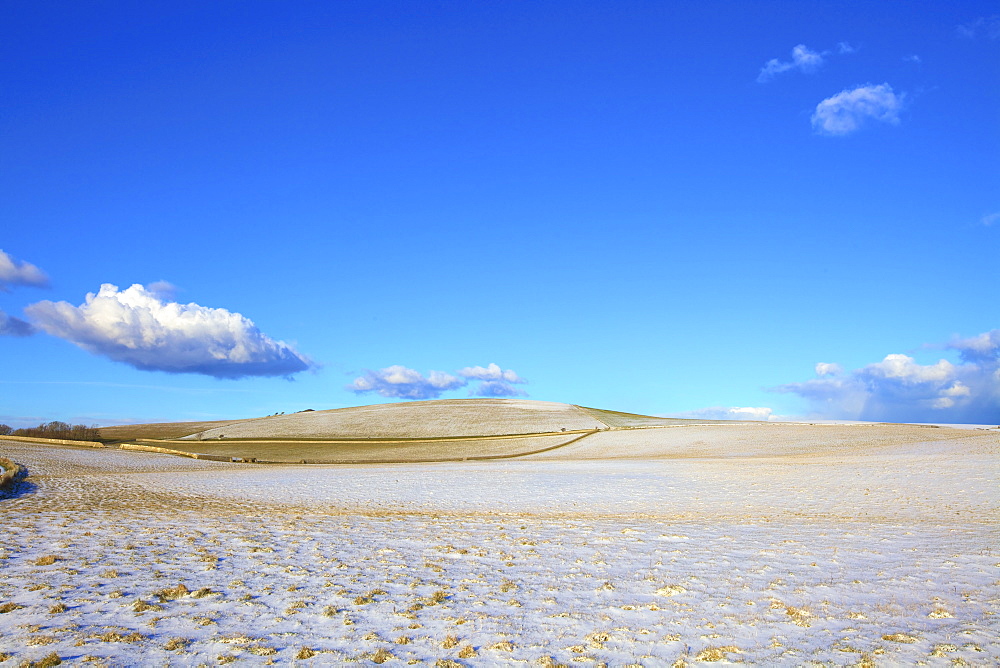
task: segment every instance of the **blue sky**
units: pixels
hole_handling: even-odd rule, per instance
[[[1000,261],[1000,17],[993,2],[928,3],[512,2],[174,3],[8,2],[0,29],[0,249],[0,421],[19,427],[49,420],[95,423],[232,418],[439,396],[519,396],[653,414],[788,416],[942,422],[1000,422]]]

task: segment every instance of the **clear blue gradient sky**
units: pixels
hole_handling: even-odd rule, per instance
[[[7,2],[0,26],[0,249],[0,422],[20,427],[51,420],[92,423],[219,419],[430,397],[519,396],[654,414],[789,416],[1000,423],[1000,17],[995,2],[203,2],[81,3]]]

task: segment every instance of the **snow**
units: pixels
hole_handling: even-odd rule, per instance
[[[384,660],[390,665],[451,660],[464,665],[563,663],[658,666],[718,659],[764,665],[903,663],[996,665],[1000,656],[1000,438],[996,433],[923,430],[924,440],[876,431],[864,447],[817,436],[859,432],[778,431],[801,445],[767,449],[750,431],[728,427],[680,437],[677,428],[594,434],[583,441],[620,434],[672,433],[671,447],[715,437],[695,455],[597,459],[592,452],[558,460],[540,456],[500,462],[323,466],[260,466],[211,462],[146,453],[3,443],[0,454],[26,465],[31,477],[0,508],[6,534],[0,552],[0,603],[21,606],[0,615],[0,654],[9,653],[14,665],[55,653],[75,664],[87,658],[110,665],[190,665],[240,662],[293,664],[307,647],[317,665]],[[600,438],[591,445],[613,458],[615,450]]]
[[[597,429],[606,427],[603,423],[576,406],[560,403],[513,399],[479,399],[421,401],[306,412],[248,420],[217,427],[190,435],[190,439],[233,438],[266,438],[270,437],[329,438],[351,437],[376,438],[409,438],[498,435]]]

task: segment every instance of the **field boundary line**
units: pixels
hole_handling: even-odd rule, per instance
[[[423,437],[400,437],[350,438],[292,437],[284,438],[262,437],[258,438],[246,437],[199,439],[132,439],[132,442],[144,444],[181,444],[186,445],[200,443],[257,443],[264,444],[268,443],[367,444],[416,443],[435,443],[453,441],[499,440],[556,436],[563,436],[575,434],[588,434],[599,430],[589,429],[577,429],[576,430],[554,431],[511,434],[461,436]]]
[[[349,465],[427,463],[498,460],[524,457],[547,452],[576,443],[584,438],[600,431],[596,429],[583,432],[575,431],[569,433],[579,433],[577,437],[558,444],[524,452],[494,455],[472,455],[461,457],[398,459],[368,459],[318,460],[302,459],[298,461],[278,461],[262,459],[246,456],[215,455],[177,450],[138,443],[125,443],[118,446],[124,450],[148,452],[173,455],[202,460],[236,463],[247,463],[281,465],[309,464],[318,465]],[[551,435],[564,435],[568,432],[556,432]]]
[[[33,437],[6,435],[0,435],[0,440],[39,444],[58,445],[66,445],[97,448],[103,448],[108,447],[103,443],[92,441],[82,441],[63,439],[52,439]]]
[[[603,424],[610,429],[614,429],[615,427],[607,422],[596,415],[589,409],[585,407],[578,405],[572,405],[581,411],[590,418],[594,419]]]
[[[497,460],[519,458],[547,452],[573,444],[602,430],[588,430],[575,438],[559,444],[525,452],[496,455],[472,455],[464,457],[425,459],[342,460],[334,461],[326,460],[301,460],[300,464],[337,465],[386,464],[432,463]],[[254,463],[269,464],[296,464],[296,462],[282,462],[262,460],[255,460]]]

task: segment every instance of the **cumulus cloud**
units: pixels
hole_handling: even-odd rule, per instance
[[[477,366],[461,368],[453,375],[439,371],[431,371],[426,377],[417,371],[400,365],[391,366],[377,371],[367,370],[346,387],[357,394],[374,392],[384,397],[419,400],[436,398],[445,392],[467,386],[470,380],[482,381],[469,392],[470,396],[488,396],[492,397],[523,396],[527,393],[512,385],[527,383],[511,369],[505,370],[491,362],[487,367]]]
[[[528,396],[527,392],[519,388],[515,387],[510,383],[505,381],[495,380],[481,382],[474,388],[469,391],[469,396],[502,397]]]
[[[167,301],[172,301],[176,299],[177,288],[169,282],[162,280],[156,281],[146,286],[147,291],[155,295],[162,300]]]
[[[806,73],[815,72],[824,62],[824,53],[816,52],[811,50],[802,43],[792,48],[792,57],[790,61],[781,61],[776,58],[767,61],[760,71],[756,81],[760,83],[768,82],[778,74],[791,70],[796,70]],[[840,50],[841,53],[847,53],[851,51]],[[840,43],[848,48],[851,48],[845,43]]]
[[[439,371],[431,371],[427,377],[412,369],[399,365],[394,365],[377,371],[366,370],[362,376],[355,379],[347,388],[359,394],[371,392],[375,392],[384,397],[410,399],[415,400],[436,398],[446,391],[462,387],[467,384],[467,380]]]
[[[716,420],[741,420],[764,421],[776,421],[781,418],[773,414],[773,409],[766,407],[709,407],[686,412],[670,414],[668,417],[691,419]]]
[[[0,249],[0,292],[9,292],[12,286],[49,287],[49,279],[43,271],[31,263],[16,260]]]
[[[457,374],[465,378],[480,380],[500,380],[515,383],[525,383],[513,370],[504,370],[495,363],[491,363],[486,367],[479,366],[471,367],[466,367],[457,371]]]
[[[31,324],[21,319],[9,315],[0,309],[0,336],[9,336],[20,337],[32,335],[35,330]]]
[[[504,370],[494,363],[490,363],[487,367],[476,366],[461,369],[456,373],[464,378],[483,381],[469,392],[469,396],[486,396],[493,397],[516,396],[526,396],[527,394],[524,390],[514,387],[515,384],[523,384],[527,382],[518,376],[512,369]]]
[[[868,84],[841,92],[820,102],[811,118],[812,125],[818,131],[824,134],[839,136],[850,134],[859,129],[870,120],[874,120],[892,124],[898,124],[903,102],[903,94],[897,95],[887,83],[876,85]]]
[[[50,334],[67,340],[88,351],[143,370],[201,374],[222,378],[237,378],[249,376],[287,376],[310,368],[314,364],[286,343],[272,339],[261,332],[252,321],[240,314],[223,309],[165,301],[161,294],[137,284],[121,292],[116,285],[103,284],[98,293],[88,293],[84,303],[78,307],[66,302],[40,301],[24,309],[37,327]]]
[[[817,365],[817,378],[774,388],[775,391],[798,394],[810,402],[815,415],[828,418],[902,422],[1000,423],[1000,330],[993,330],[976,336],[952,341],[944,347],[956,351],[960,359],[957,364],[943,358],[932,364],[921,364],[906,354],[888,354],[883,360],[849,372],[823,364]]]

